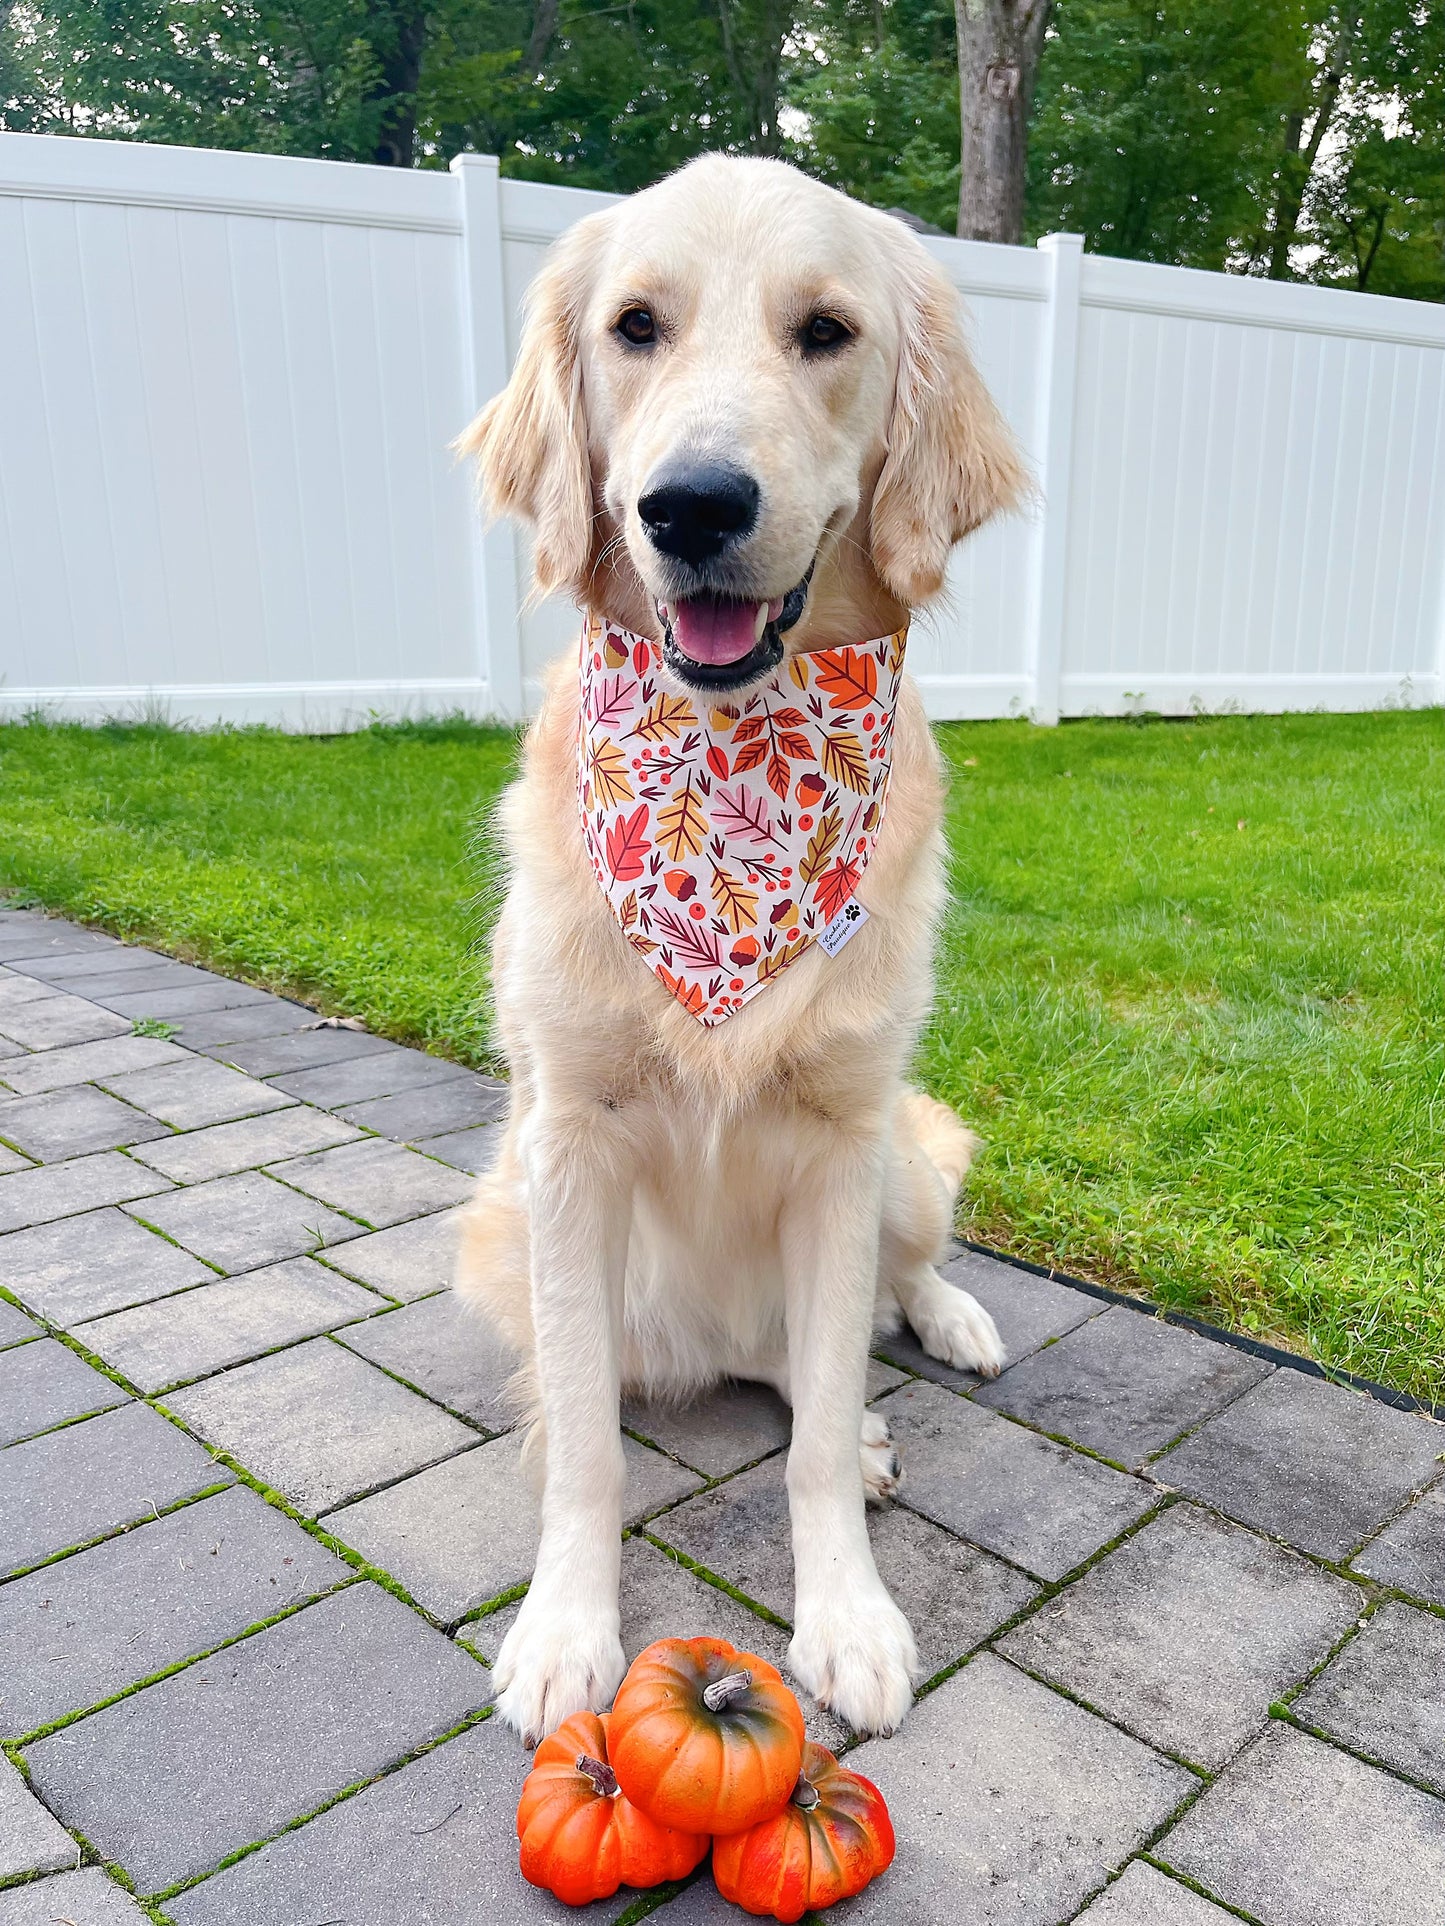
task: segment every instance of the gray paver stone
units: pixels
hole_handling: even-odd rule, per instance
[[[415,1142],[501,1119],[510,1103],[509,1086],[491,1083],[469,1073],[459,1078],[394,1095],[342,1107],[340,1112],[347,1120],[397,1140]]]
[[[107,1363],[147,1393],[222,1369],[374,1313],[383,1306],[374,1295],[302,1256],[75,1327],[76,1336]]]
[[[323,1919],[343,1920],[349,1926],[552,1926],[564,1918],[602,1926],[635,1904],[636,1895],[625,1890],[612,1900],[581,1909],[568,1908],[524,1882],[518,1867],[513,1815],[530,1758],[513,1733],[491,1718],[403,1767],[219,1874],[167,1902],[167,1913],[181,1926],[306,1926]]]
[[[204,1054],[223,1057],[236,1044],[298,1034],[315,1020],[315,1013],[306,1006],[268,995],[257,1002],[173,1017],[179,1041]]]
[[[1445,1803],[1296,1730],[1275,1723],[1153,1848],[1153,1855],[1194,1880],[1221,1901],[1268,1922],[1268,1926],[1336,1926],[1353,1921],[1379,1926],[1434,1926],[1445,1889]]]
[[[0,1447],[89,1413],[105,1410],[127,1401],[129,1395],[55,1339],[19,1346],[0,1355]]]
[[[352,1577],[352,1570],[280,1512],[243,1486],[235,1486],[0,1587],[0,1732],[13,1739],[76,1710],[90,1707],[167,1668]]]
[[[0,1021],[7,1013],[28,1003],[63,994],[57,987],[38,978],[19,974],[5,967],[0,967]]]
[[[263,1006],[271,1000],[265,994],[246,985],[216,978],[207,983],[192,987],[141,986],[133,990],[113,991],[98,999],[106,1007],[129,1019],[146,1018],[174,1023],[183,1018],[226,1010],[240,1010]]]
[[[1438,1456],[1445,1451],[1445,1430],[1416,1415],[1290,1369],[1280,1369],[1158,1461],[1152,1469],[1158,1480],[1201,1498],[1239,1520],[1324,1557],[1341,1560],[1413,1491],[1427,1485],[1439,1471]]]
[[[383,1589],[365,1582],[348,1588],[27,1748],[25,1756],[41,1796],[106,1855],[125,1866],[143,1892],[204,1872],[236,1847],[261,1838],[450,1727],[486,1701],[488,1675],[474,1660]]]
[[[418,1051],[393,1048],[312,1069],[279,1073],[272,1081],[300,1099],[330,1108],[395,1095],[415,1088],[465,1079],[471,1074],[454,1062]]]
[[[40,1335],[42,1328],[15,1306],[0,1298],[0,1348],[27,1341]]]
[[[889,1422],[904,1460],[903,1498],[911,1508],[1046,1579],[1058,1580],[1145,1514],[1157,1501],[1157,1495],[1140,1481],[1033,1434],[933,1383],[904,1386],[876,1405]]]
[[[1445,1607],[1445,1488],[1436,1485],[1394,1519],[1353,1561],[1354,1569],[1435,1605]]]
[[[104,934],[36,913],[17,911],[7,914],[0,931],[0,956],[16,967],[32,959],[45,960],[65,953],[107,950],[116,951],[122,947],[117,940]]]
[[[622,1414],[625,1427],[649,1439],[709,1476],[723,1476],[789,1443],[792,1416],[786,1403],[769,1387],[751,1383],[731,1383],[684,1403],[625,1401]]]
[[[80,1854],[78,1844],[30,1791],[19,1771],[8,1759],[0,1756],[0,1881],[38,1872],[52,1872],[78,1866]]]
[[[172,1188],[169,1181],[116,1151],[107,1151],[0,1177],[0,1233],[50,1222],[105,1206],[154,1195]]]
[[[24,1057],[30,1054],[20,1045],[5,1037],[0,1037],[0,1062],[10,1059],[16,1059]]]
[[[957,1660],[1026,1604],[1038,1589],[1025,1576],[954,1538],[934,1524],[899,1507],[887,1506],[868,1513],[870,1537],[879,1574],[914,1628],[923,1679]],[[675,1509],[652,1526],[654,1534],[782,1619],[792,1619],[793,1577],[789,1515],[782,1460],[774,1458]]]
[[[10,967],[50,984],[75,984],[83,991],[82,979],[91,975],[101,975],[129,968],[138,971],[146,971],[167,960],[157,953],[140,947],[123,944],[113,939],[103,939],[63,949],[53,948],[38,956],[10,959]],[[4,933],[0,930],[0,949],[4,944]]]
[[[1105,1311],[1105,1303],[1087,1294],[984,1255],[967,1250],[942,1267],[944,1280],[972,1294],[994,1317],[1009,1366],[1032,1354],[1042,1345]],[[896,1333],[878,1340],[875,1349],[906,1369],[945,1385],[969,1388],[982,1382],[976,1373],[960,1371],[927,1355],[906,1323]]]
[[[81,1321],[162,1296],[214,1277],[214,1271],[117,1209],[108,1208],[0,1237],[0,1275],[13,1293],[42,1316],[67,1328]]]
[[[15,1171],[25,1170],[32,1167],[32,1161],[6,1145],[0,1144],[0,1174],[8,1174]]]
[[[169,1041],[130,1034],[38,1052],[8,1062],[2,1081],[18,1094],[29,1095],[101,1079],[107,1081],[131,1071],[185,1060],[185,1052]]]
[[[493,1123],[456,1131],[421,1140],[427,1154],[475,1176],[479,1176],[492,1167],[500,1151],[504,1133],[502,1124]]]
[[[244,1271],[361,1236],[362,1227],[313,1199],[300,1194],[257,1170],[212,1180],[147,1203],[134,1213],[186,1248],[226,1272]]]
[[[535,1499],[521,1464],[521,1438],[507,1436],[448,1460],[326,1517],[324,1525],[345,1543],[402,1582],[415,1599],[440,1619],[451,1622],[530,1576],[535,1556],[538,1527]],[[628,1481],[623,1523],[629,1524],[697,1487],[696,1477],[648,1448],[625,1439]]]
[[[468,1177],[441,1163],[384,1140],[368,1139],[304,1157],[290,1159],[271,1167],[273,1174],[298,1189],[380,1228],[463,1202],[474,1189]]]
[[[130,1022],[80,997],[58,992],[46,997],[0,1009],[0,1033],[34,1051],[42,1051],[129,1034]]]
[[[69,1926],[145,1926],[147,1916],[140,1906],[98,1867],[86,1867],[0,1893],[0,1926],[55,1926],[56,1921],[69,1922]]]
[[[899,1818],[897,1856],[889,1871],[856,1899],[837,1908],[839,1920],[910,1922],[912,1926],[955,1926],[962,1919],[984,1926],[1059,1926],[1198,1785],[1192,1775],[987,1653],[971,1663],[915,1707],[899,1733],[887,1741],[869,1741],[848,1757],[850,1765],[875,1781]]]
[[[0,1100],[0,1133],[32,1157],[47,1162],[132,1145],[170,1134],[165,1124],[91,1085],[69,1086],[34,1097]]]
[[[675,1508],[653,1528],[655,1534],[694,1562],[784,1620],[792,1620],[793,1580],[789,1515],[782,1459],[770,1459]]]
[[[394,1298],[410,1302],[452,1285],[457,1260],[458,1213],[452,1210],[405,1222],[392,1228],[366,1235],[327,1255],[332,1267]]]
[[[998,1649],[1089,1703],[1146,1741],[1215,1770],[1266,1724],[1270,1704],[1307,1675],[1349,1628],[1365,1606],[1362,1592],[1290,1553],[1188,1505],[1178,1505],[1151,1522],[1005,1638]]]
[[[203,1449],[148,1406],[136,1403],[8,1448],[0,1488],[0,1570],[18,1571],[54,1554],[159,1513],[160,1509],[208,1488],[233,1482],[231,1473],[213,1461]]]
[[[1128,1309],[1115,1307],[1041,1350],[975,1394],[978,1403],[1013,1414],[1135,1470],[1189,1427],[1218,1411],[1271,1370],[1272,1366],[1233,1348]]]
[[[318,1338],[234,1369],[166,1397],[166,1405],[185,1423],[285,1495],[300,1510],[312,1515],[446,1457],[476,1441],[476,1432],[327,1338]]]
[[[179,1183],[194,1184],[257,1167],[276,1160],[353,1141],[359,1134],[353,1127],[321,1110],[294,1104],[281,1111],[214,1125],[178,1135],[167,1134],[162,1141],[147,1144],[136,1152],[141,1160]]]
[[[215,986],[232,987],[226,979],[217,977],[206,971],[169,958],[158,957],[143,968],[124,968],[116,970],[97,970],[87,973],[77,986],[87,998],[100,1002],[115,994],[122,994],[141,989],[163,990]]]
[[[226,1060],[253,1076],[266,1077],[369,1055],[398,1051],[399,1046],[365,1032],[338,1028],[307,1028],[300,1031],[271,1038],[244,1041],[226,1051]]]
[[[113,1093],[179,1129],[198,1129],[289,1106],[291,1099],[271,1086],[220,1063],[196,1055],[185,1062],[105,1080]]]
[[[869,1534],[879,1574],[913,1627],[922,1678],[927,1679],[968,1652],[1035,1597],[1038,1589],[1028,1578],[988,1554],[958,1541],[939,1527],[898,1505],[869,1511]]]
[[[1441,1792],[1445,1792],[1445,1621],[1401,1603],[1386,1601],[1354,1639],[1291,1706],[1301,1720]]]
[[[519,1415],[505,1395],[517,1361],[491,1332],[490,1326],[449,1290],[395,1311],[386,1312],[341,1334],[342,1343],[454,1410],[495,1432],[509,1427]]]
[[[1126,1868],[1123,1875],[1079,1915],[1078,1926],[1229,1926],[1234,1917],[1143,1861],[1135,1861]]]

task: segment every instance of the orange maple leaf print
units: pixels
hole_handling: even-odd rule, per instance
[[[842,649],[819,651],[815,658],[818,667],[817,686],[828,693],[831,708],[863,708],[877,699],[877,662],[873,656],[848,647]]]

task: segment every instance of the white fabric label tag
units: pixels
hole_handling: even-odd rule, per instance
[[[858,900],[854,898],[849,900],[820,933],[817,939],[819,945],[829,957],[836,956],[851,938],[869,919],[869,913]]]

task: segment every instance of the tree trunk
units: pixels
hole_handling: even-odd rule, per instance
[[[1307,142],[1303,114],[1291,114],[1286,123],[1286,154],[1277,186],[1267,274],[1270,279],[1291,279],[1289,255],[1296,238],[1310,176],[1338,100],[1357,23],[1347,14],[1341,23],[1329,55]]]
[[[550,50],[558,22],[560,0],[537,0],[530,34],[522,65],[522,72],[534,78],[539,75]]]
[[[751,152],[775,157],[781,145],[779,114],[783,42],[792,23],[792,10],[780,0],[767,0],[744,15],[738,0],[716,0],[720,34],[734,93],[748,124],[748,145]]]
[[[961,177],[957,232],[960,237],[1017,244],[1022,239],[1026,181],[1027,129],[1039,60],[1053,0],[955,0],[960,88],[961,136]]]
[[[375,96],[383,102],[374,161],[381,165],[411,167],[414,157],[416,98],[426,41],[426,16],[423,0],[403,0],[390,8],[390,30],[384,37],[381,52],[382,77]]]

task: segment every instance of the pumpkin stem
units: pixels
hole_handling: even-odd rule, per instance
[[[791,1803],[805,1811],[812,1811],[820,1802],[820,1795],[817,1789],[801,1770],[791,1798]]]
[[[619,1791],[619,1784],[615,1774],[609,1765],[583,1753],[575,1760],[576,1770],[590,1781],[595,1792],[602,1797],[615,1797]]]
[[[725,1676],[711,1683],[702,1691],[702,1703],[710,1711],[717,1713],[728,1709],[743,1698],[751,1687],[751,1675],[746,1671],[739,1671]]]

